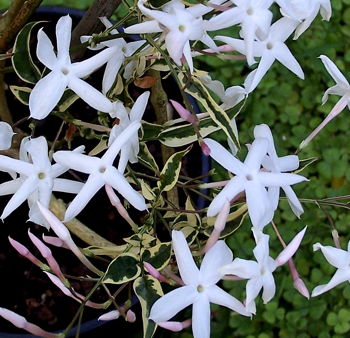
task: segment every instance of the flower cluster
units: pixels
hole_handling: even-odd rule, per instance
[[[250,317],[256,314],[258,297],[261,291],[264,305],[274,298],[277,288],[273,274],[278,267],[288,264],[295,289],[309,299],[309,291],[299,274],[292,258],[297,251],[306,232],[306,225],[286,245],[275,223],[281,191],[297,219],[301,219],[304,209],[292,186],[309,180],[302,176],[298,154],[278,156],[270,127],[266,124],[256,125],[244,160],[240,160],[241,152],[239,137],[243,130],[237,117],[249,95],[253,93],[276,60],[302,80],[305,76],[303,70],[287,45],[291,36],[297,39],[305,32],[319,13],[324,20],[329,20],[332,14],[330,0],[214,0],[192,5],[180,0],[171,0],[158,9],[143,0],[139,0],[129,15],[139,20],[122,28],[105,17],[99,18],[105,27],[104,33],[80,36],[81,45],[88,47],[93,56],[76,62],[71,51],[72,19],[68,15],[60,18],[56,25],[56,49],[42,27],[37,34],[36,57],[45,68],[41,74],[31,58],[28,62],[41,77],[32,88],[25,88],[32,124],[43,123],[53,115],[62,120],[62,129],[67,125],[66,135],[60,139],[61,128],[53,143],[33,130],[31,136],[22,137],[17,158],[12,158],[5,152],[0,155],[0,169],[12,178],[0,184],[0,195],[11,195],[0,217],[3,221],[27,200],[29,208],[29,221],[53,231],[56,236],[43,236],[43,241],[29,231],[29,239],[47,262],[42,262],[26,247],[11,237],[9,241],[16,251],[44,271],[47,276],[65,295],[86,306],[104,310],[115,305],[99,319],[110,320],[122,317],[131,322],[136,321],[130,299],[119,307],[108,288],[109,284],[133,283],[133,290],[142,305],[144,330],[153,335],[156,325],[174,331],[179,331],[191,325],[194,337],[210,337],[211,303],[223,306],[243,316]],[[102,186],[122,218],[131,226],[130,235],[117,245],[94,234],[85,252],[78,247],[66,226],[84,210]],[[49,248],[48,244],[70,250],[96,278],[91,278],[99,287],[102,283],[108,297],[104,303],[96,303],[75,291]],[[210,74],[196,68],[195,57],[205,55],[245,60],[250,69],[242,85],[235,85],[227,88]],[[328,116],[299,146],[301,150],[336,116],[350,103],[350,85],[335,64],[324,54],[319,57],[336,84],[325,92],[321,103],[326,102],[332,93],[341,97]],[[182,160],[192,149],[197,141],[203,153],[218,166],[227,179],[208,183],[200,180],[207,172],[196,178],[189,177],[185,168],[181,173]],[[328,284],[317,286],[311,296],[319,295],[350,278],[350,252],[316,243],[313,250],[321,250],[328,262],[338,269]],[[255,246],[248,259],[236,257],[224,240],[228,223],[240,219],[240,226],[247,213],[250,221],[248,231]],[[59,336],[43,330],[10,310],[0,308],[0,316],[36,335],[51,337]],[[245,300],[241,302],[217,285],[221,280],[236,281],[247,280],[245,287]],[[98,112],[90,121],[82,121],[67,109],[79,98]],[[74,194],[61,219],[49,210],[55,192]],[[15,133],[9,124],[0,121],[0,151],[9,149]],[[172,77],[179,87],[183,103],[168,98],[162,82]],[[71,147],[71,139],[86,136],[86,129],[93,131],[88,136],[99,143],[90,151],[88,144]],[[91,85],[89,76],[105,66],[100,90]],[[284,248],[275,258],[270,246],[272,240],[271,231],[275,232]],[[170,321],[174,316],[191,304],[193,317],[184,321]],[[192,192],[210,199],[205,208],[197,211]],[[157,120],[142,121],[148,108]],[[193,97],[199,102],[201,113],[195,114]],[[172,290],[164,295],[160,282],[167,284]],[[93,261],[95,256],[105,256],[97,266]],[[134,208],[142,213],[139,218],[131,214]],[[128,34],[141,34],[135,40],[129,39]],[[172,242],[162,242],[167,232]],[[14,70],[21,75],[13,57]],[[205,194],[199,191],[204,188],[213,190]],[[280,11],[275,19],[273,6]],[[182,118],[173,118],[174,109]],[[215,131],[223,131],[220,137],[216,137]],[[176,262],[171,260],[172,247]],[[180,151],[168,150],[180,146]]]

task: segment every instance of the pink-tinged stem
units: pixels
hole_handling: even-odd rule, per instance
[[[207,252],[219,239],[222,231],[224,230],[226,223],[230,210],[230,204],[227,200],[225,202],[217,217],[215,221],[214,228],[207,242],[203,251],[203,254]]]
[[[168,279],[157,270],[149,263],[148,262],[144,262],[144,267],[147,272],[153,277],[157,279],[162,282],[168,282]]]
[[[341,249],[339,238],[339,235],[337,230],[335,229],[333,229],[331,233],[332,233],[333,240],[335,244],[335,247],[339,249]]]
[[[211,7],[216,10],[219,11],[223,12],[231,8],[229,7],[224,5],[208,4],[208,7]]]
[[[67,296],[71,298],[72,298],[80,303],[85,300],[86,297],[76,292],[72,288],[71,290],[66,287],[59,278],[58,278],[54,275],[50,273],[45,272],[46,274],[52,282],[54,284]],[[88,300],[85,304],[86,306],[97,309],[105,309],[106,305],[107,304],[102,303],[102,304],[92,302]]]
[[[48,263],[50,268],[54,274],[56,274],[61,281],[66,281],[66,279],[62,272],[60,267],[58,263],[55,258],[54,258],[50,249],[38,238],[28,230],[28,234],[30,238],[33,243],[37,248],[41,254],[46,260]]]
[[[199,142],[201,148],[203,153],[205,156],[209,156],[211,152],[210,149],[206,143],[203,140]]]
[[[47,270],[49,267],[38,259],[23,245],[10,237],[8,237],[10,243],[17,252],[21,255],[26,258],[41,269],[43,270]]]
[[[221,278],[222,280],[235,281],[243,280],[245,279],[237,276],[230,275],[226,275]]]
[[[168,268],[165,268],[164,271],[165,274],[179,285],[183,286],[184,285],[185,285],[181,278],[179,277]]]
[[[138,228],[137,226],[130,217],[127,211],[124,207],[120,201],[120,200],[116,194],[111,186],[106,184],[105,187],[106,192],[112,205],[116,208],[118,212],[128,223],[134,230],[137,230]]]
[[[201,184],[198,186],[200,190],[201,189],[208,189],[213,188],[226,186],[225,185],[230,181],[228,180],[224,181],[220,181],[208,183]]]
[[[96,274],[101,276],[102,272],[98,269],[85,257],[77,246],[74,242],[69,232],[69,231],[63,223],[49,210],[38,202],[38,206],[40,211],[46,220],[50,225],[52,229],[56,234],[67,246],[84,265]]]
[[[165,329],[169,330],[173,332],[179,332],[188,327],[191,325],[192,321],[193,320],[189,319],[182,322],[170,321],[157,323],[158,325],[159,326]]]
[[[14,312],[4,308],[0,308],[0,316],[7,320],[17,327],[26,331],[36,336],[47,338],[54,338],[59,337],[59,334],[54,334],[46,331],[42,329],[36,325],[31,323],[27,321],[25,317],[21,316]]]
[[[334,118],[345,108],[349,101],[349,97],[345,96],[338,101],[331,111],[327,116],[315,130],[303,141],[301,143],[299,147],[301,149],[305,148],[309,143],[326,125]]]

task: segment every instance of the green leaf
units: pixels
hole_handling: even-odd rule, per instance
[[[159,141],[166,145],[170,147],[177,147],[186,145],[195,142],[198,138],[191,124],[186,124],[178,126],[172,126],[165,129],[159,134]],[[214,132],[220,129],[216,124],[211,118],[205,118],[200,120],[199,127],[200,133],[203,138]]]
[[[32,59],[30,51],[30,47],[31,33],[34,26],[44,21],[38,21],[36,22],[31,22],[25,25],[21,30],[17,36],[14,45],[13,49],[12,64],[15,71],[20,78],[24,81],[30,83],[36,83],[41,78],[41,74],[39,69],[34,63]]]
[[[9,87],[14,96],[23,104],[28,105],[29,103],[29,97],[31,90],[31,88],[26,87],[14,86],[14,85]]]
[[[158,270],[162,269],[167,265],[170,260],[171,256],[171,242],[167,243],[162,243],[152,247],[148,249],[145,249],[142,254],[142,260],[149,263],[155,268]]]
[[[146,141],[155,140],[157,139],[159,134],[163,129],[163,127],[157,124],[142,121],[142,128],[143,132],[142,141]]]
[[[171,156],[167,161],[160,175],[161,180],[157,182],[158,187],[161,192],[164,191],[168,191],[172,189],[175,185],[178,179],[181,167],[181,161],[184,156],[191,150],[192,146],[191,146],[186,149],[182,151],[176,153]]]
[[[190,90],[186,85],[187,79],[185,79],[183,74],[179,74],[179,78],[182,83],[184,87],[186,92],[193,96],[197,101],[201,103],[204,108],[209,114],[212,119],[225,133],[230,140],[240,149],[238,137],[235,132],[230,119],[226,112],[219,106],[211,96],[206,88],[199,79],[194,76],[191,79],[195,86],[190,86]]]
[[[144,330],[143,335],[144,338],[150,338],[154,335],[156,328],[156,324],[152,321],[148,319],[151,307],[156,300],[164,295],[159,281],[151,276],[147,275],[146,276],[140,277],[135,280],[133,286],[134,291],[140,302],[142,311],[143,329]]]
[[[139,161],[144,163],[149,167],[157,174],[159,173],[159,168],[153,156],[150,152],[145,142],[140,142],[140,150],[138,154],[138,157]]]
[[[108,267],[103,281],[105,283],[117,284],[121,284],[137,278],[140,274],[141,270],[139,266],[139,262],[135,255],[127,254],[122,254],[113,260]]]
[[[57,105],[58,110],[59,112],[63,112],[67,110],[79,97],[73,91],[69,89],[66,89],[62,97]]]

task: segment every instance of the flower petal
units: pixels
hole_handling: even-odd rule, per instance
[[[6,218],[9,215],[27,199],[28,197],[37,187],[38,180],[37,177],[28,177],[23,183],[21,186],[12,197],[5,207],[1,216],[0,217],[2,219]]]
[[[107,97],[93,87],[91,85],[75,76],[69,77],[68,87],[73,90],[76,94],[93,108],[103,112],[108,112],[112,110],[112,104]]]
[[[256,71],[252,80],[249,88],[248,93],[252,92],[257,86],[260,82],[261,80],[270,68],[275,60],[275,57],[269,52],[264,51],[262,55],[261,59],[258,66],[255,71]]]
[[[131,205],[137,209],[142,211],[147,209],[144,197],[139,193],[131,187],[131,186],[128,182],[118,170],[114,167],[108,166],[103,174],[103,178],[105,182],[110,185],[120,193]]]
[[[78,194],[82,187],[83,187],[84,183],[67,179],[61,178],[55,178],[54,180],[53,187],[53,191],[56,191],[69,193]]]
[[[267,139],[258,137],[260,138],[255,139],[250,148],[244,162],[244,165],[251,170],[258,172],[260,169],[263,158],[266,156],[269,143]]]
[[[200,268],[200,280],[205,284],[209,285],[215,284],[222,278],[223,274],[219,270],[219,268],[232,262],[233,256],[232,252],[228,246],[226,245],[224,241],[217,241],[213,247],[211,247],[205,255]]]
[[[163,30],[159,25],[157,21],[155,20],[150,20],[148,21],[147,21],[130,26],[126,28],[125,28],[124,32],[127,34],[131,34],[148,33],[153,33],[162,32]]]
[[[203,295],[200,295],[197,300],[193,303],[192,314],[192,329],[194,338],[210,338],[210,304],[207,296]]]
[[[251,279],[247,282],[246,287],[246,307],[247,311],[252,312],[254,315],[256,312],[255,299],[258,295],[263,286],[263,281],[261,277],[260,276]]]
[[[132,122],[141,120],[144,113],[149,99],[150,93],[151,92],[147,91],[138,97],[133,106],[130,112],[130,121]]]
[[[294,214],[299,218],[300,218],[300,216],[304,211],[302,206],[295,193],[291,187],[289,186],[282,186],[282,188],[286,194],[287,200]]]
[[[193,303],[197,297],[198,293],[194,286],[186,286],[180,287],[168,293],[157,300],[153,305],[151,309],[149,318],[157,323],[167,321],[177,314],[180,311]]]
[[[5,150],[10,148],[12,143],[12,138],[14,134],[12,128],[8,123],[0,121],[0,150]]]
[[[232,263],[223,266],[219,269],[220,273],[234,275],[244,279],[249,279],[255,276],[258,276],[259,274],[260,269],[258,263],[254,261],[237,258],[235,258]]]
[[[349,87],[349,84],[347,80],[344,76],[340,71],[333,61],[328,58],[328,57],[324,55],[320,55],[319,57],[323,63],[328,73],[329,73],[336,83],[341,85],[345,87]]]
[[[274,279],[272,273],[265,273],[263,276],[263,292],[262,296],[264,303],[265,304],[271,300],[274,296],[276,291],[276,287]]]
[[[30,117],[37,119],[42,119],[46,117],[55,107],[59,101],[63,94],[67,86],[68,82],[68,78],[60,71],[53,71],[38,81],[31,92],[29,97],[29,101]]]
[[[65,215],[64,222],[70,221],[72,219],[81,212],[88,203],[97,192],[105,183],[103,179],[102,179],[100,175],[89,175],[88,179],[78,194],[73,200],[70,204],[66,211]]]
[[[19,160],[14,159],[4,155],[0,155],[0,170],[3,171],[8,172],[12,172],[14,171],[25,176],[28,176],[34,173],[34,169],[32,164]]]
[[[98,171],[102,164],[101,159],[72,151],[65,150],[63,151],[54,152],[53,156],[54,160],[61,165],[68,168],[74,169],[74,170],[88,174]]]
[[[350,279],[350,270],[348,267],[344,269],[338,269],[333,276],[330,281],[326,284],[315,287],[312,292],[311,297],[314,297],[319,295],[333,288],[339,284]]]
[[[319,243],[317,243],[313,245],[313,250],[316,251],[320,249],[328,262],[335,267],[339,269],[348,267],[348,266],[350,262],[350,253],[347,251],[337,248],[330,246],[324,246]]]
[[[102,82],[102,93],[105,94],[110,90],[112,86],[115,81],[120,68],[124,60],[124,56],[121,52],[117,51],[115,51],[115,55],[107,62]]]
[[[193,259],[192,254],[189,248],[184,234],[180,231],[172,230],[172,244],[176,259],[176,260],[181,277],[185,284],[194,284],[198,283],[199,271]]]
[[[210,155],[212,158],[226,169],[231,172],[237,175],[242,175],[245,173],[245,169],[243,164],[228,151],[220,144],[217,142],[209,138],[205,138],[204,141],[208,146],[210,149]]]
[[[241,177],[235,176],[237,177],[232,178],[221,191],[213,200],[209,206],[207,212],[207,216],[210,217],[216,216],[224,206],[225,202],[229,202],[238,194],[244,190],[244,181]]]
[[[302,176],[297,174],[285,173],[278,173],[264,172],[260,172],[257,174],[260,182],[266,187],[279,187],[292,185],[298,183],[309,180]]]
[[[37,36],[38,42],[36,50],[36,53],[39,60],[42,63],[48,68],[51,70],[56,66],[57,62],[56,54],[54,52],[54,48],[50,40],[47,35],[43,30],[42,27],[38,32]]]
[[[48,146],[45,137],[41,136],[40,137],[31,139],[27,144],[27,150],[31,157],[33,164],[39,169],[44,171],[45,170],[49,170],[51,167],[51,163],[48,157]]]
[[[68,15],[61,17],[58,21],[56,25],[56,31],[57,53],[57,58],[59,62],[65,63],[70,61],[69,50],[71,38],[72,21],[71,16]]]
[[[234,297],[229,294],[217,286],[215,285],[208,288],[207,288],[206,292],[208,296],[211,303],[219,305],[224,306],[242,315],[246,316],[250,316],[252,315],[248,312],[247,312],[243,304]]]

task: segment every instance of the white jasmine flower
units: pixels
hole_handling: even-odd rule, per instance
[[[330,264],[337,268],[337,270],[331,279],[328,283],[324,285],[320,285],[314,288],[311,296],[314,297],[328,291],[336,286],[341,283],[350,280],[350,240],[348,243],[347,251],[337,248],[330,246],[323,246],[319,243],[313,244],[313,250],[316,251],[320,249],[328,262]]]
[[[55,54],[53,46],[47,35],[40,29],[38,34],[37,57],[51,72],[40,80],[37,83],[30,94],[29,100],[30,116],[36,119],[43,119],[52,111],[59,101],[68,86],[74,92],[92,107],[102,111],[112,104],[109,101],[103,94],[81,79],[89,75],[104,64],[111,58],[114,51],[113,49],[107,49],[92,57],[81,62],[71,63],[69,51],[72,21],[68,14],[60,18],[57,23],[56,27],[57,55]]]
[[[59,164],[52,165],[48,157],[48,146],[45,138],[42,136],[24,142],[21,147],[21,158],[18,160],[6,156],[0,155],[0,170],[5,171],[14,171],[20,174],[20,176],[11,181],[0,184],[0,195],[5,195],[14,194],[4,209],[0,218],[3,219],[9,215],[27,199],[31,208],[34,203],[38,201],[48,208],[51,197],[52,191],[58,191],[70,193],[78,193],[82,187],[82,183],[60,178],[57,178],[69,169]],[[83,150],[79,147],[76,152]],[[30,217],[33,221],[37,220],[34,216],[34,220]],[[38,220],[38,224],[43,224]]]
[[[143,22],[126,28],[124,32],[130,34],[165,32],[165,43],[170,56],[178,66],[182,64],[181,60],[183,55],[186,60],[191,72],[193,72],[193,64],[189,40],[199,40],[215,51],[217,48],[214,42],[205,31],[211,27],[203,21],[202,16],[212,10],[212,9],[200,4],[185,8],[185,5],[179,0],[169,2],[166,6],[163,6],[163,11],[156,10],[152,10],[144,6],[143,1],[138,1],[138,6],[143,14],[153,19],[153,20]]]
[[[96,50],[101,49],[106,47],[111,48],[113,52],[107,62],[102,82],[102,93],[105,94],[110,90],[115,80],[119,70],[125,59],[126,58],[131,56],[147,41],[141,40],[127,43],[123,38],[118,38],[111,40],[105,41],[98,44],[90,49]],[[101,17],[100,19],[104,26],[108,29],[112,27],[112,23],[105,17]],[[90,40],[91,36],[81,36],[81,42],[85,42]],[[110,32],[110,35],[119,34],[118,30],[113,28]]]
[[[256,310],[255,299],[258,295],[261,289],[263,289],[262,297],[265,304],[271,300],[274,297],[276,289],[273,273],[276,268],[286,263],[294,254],[297,250],[306,231],[306,227],[300,232],[299,232],[289,244],[279,255],[275,260],[269,256],[269,236],[256,229],[252,228],[256,243],[256,246],[253,251],[256,261],[235,258],[233,262],[220,268],[219,271],[224,274],[231,274],[244,279],[249,279],[246,286],[246,307],[247,311],[255,314]]]
[[[259,31],[260,36],[264,36],[267,32],[271,24],[273,14],[269,9],[273,1],[271,0],[229,0],[236,6],[223,12],[209,20],[211,30],[216,30],[229,27],[240,24],[241,28],[240,35],[244,40],[247,59],[248,64],[251,65],[255,62],[253,52],[253,42],[256,36],[256,32]]]
[[[246,311],[242,303],[232,296],[224,291],[215,284],[223,277],[218,271],[219,267],[232,261],[232,252],[223,241],[218,241],[205,255],[199,270],[194,261],[186,241],[184,234],[180,231],[172,230],[172,243],[178,267],[184,286],[178,288],[159,298],[153,305],[151,309],[149,318],[157,323],[161,323],[166,322],[180,311],[190,305],[192,305],[192,327],[194,338],[209,338],[210,334],[210,303],[225,306],[245,316],[250,316],[250,313]]]
[[[151,92],[147,91],[137,98],[129,114],[123,105],[119,102],[114,103],[114,107],[116,107],[115,113],[116,117],[120,119],[119,124],[114,125],[111,131],[108,143],[109,147],[114,141],[128,126],[134,122],[140,122],[146,108],[150,93]],[[126,166],[128,162],[133,163],[138,162],[137,155],[139,151],[139,142],[137,130],[122,147],[120,151],[120,156],[118,165],[118,169],[120,173],[124,173]]]
[[[297,20],[301,22],[296,29],[294,39],[297,39],[301,34],[305,32],[317,15],[319,11],[323,20],[329,21],[332,14],[332,10],[330,0],[275,0],[281,8],[281,13],[285,16]]]
[[[138,210],[144,210],[147,208],[143,196],[134,190],[124,177],[113,165],[114,160],[121,149],[137,131],[141,125],[138,121],[131,124],[119,135],[101,158],[75,153],[71,151],[58,151],[53,156],[56,161],[61,164],[77,171],[89,174],[88,179],[78,194],[70,204],[66,211],[65,217],[65,221],[69,221],[82,211],[82,210],[101,187],[107,184],[111,186],[116,190]]]
[[[253,78],[250,87],[249,92],[253,91],[266,73],[272,65],[275,60],[277,60],[295,74],[302,79],[304,79],[304,74],[300,66],[286,45],[285,42],[295,29],[298,23],[298,21],[284,17],[277,21],[271,26],[267,36],[264,36],[253,42],[253,57],[261,57],[260,61]],[[224,36],[217,36],[215,39],[226,43],[242,54],[247,55],[247,50],[244,41],[239,39],[236,39]]]
[[[292,171],[296,170],[299,166],[299,160],[298,156],[294,155],[289,155],[281,157],[278,157],[274,144],[273,137],[270,128],[266,124],[257,125],[254,129],[254,137],[263,137],[267,139],[269,143],[267,150],[267,154],[263,160],[262,163],[263,168],[271,172],[275,173],[279,173]],[[287,197],[288,202],[296,216],[299,217],[304,212],[301,204],[293,190],[289,185],[278,187],[269,187],[268,192],[273,209],[276,210],[278,205],[279,199],[280,188],[282,188],[285,193]]]
[[[322,98],[322,104],[326,103],[328,99],[328,94],[342,96],[339,100],[328,115],[312,133],[301,143],[300,148],[304,148],[330,121],[343,111],[346,106],[350,109],[350,86],[347,80],[337,67],[334,62],[330,60],[327,56],[321,54],[320,58],[324,65],[326,69],[336,83],[337,84],[331,87],[332,88],[327,89]]]
[[[11,148],[12,138],[14,134],[14,133],[11,126],[8,123],[0,121],[0,150],[5,150]]]
[[[269,144],[268,139],[259,137],[255,139],[251,146],[243,164],[222,146],[217,142],[211,139],[203,139],[210,149],[210,156],[221,165],[236,176],[231,179],[217,196],[213,200],[209,206],[207,214],[210,217],[217,215],[224,205],[226,201],[230,201],[240,192],[245,191],[248,211],[253,226],[261,229],[272,220],[274,211],[272,205],[265,187],[278,187],[291,185],[307,180],[299,175],[287,173],[276,173],[260,171],[262,162],[266,155]]]

